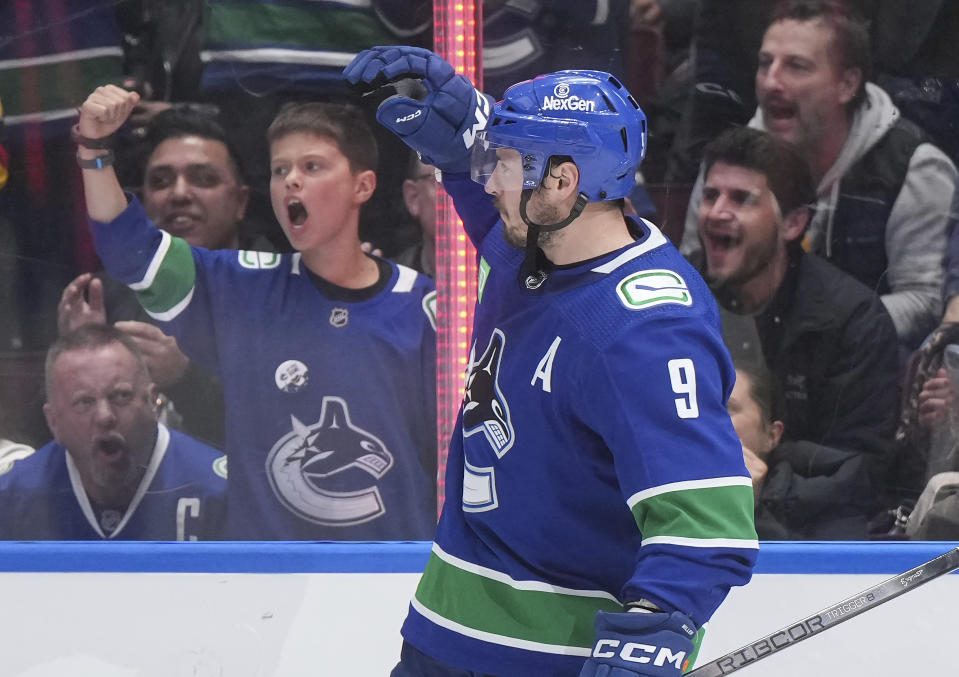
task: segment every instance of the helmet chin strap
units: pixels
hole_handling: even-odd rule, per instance
[[[540,232],[552,232],[564,228],[580,215],[588,202],[587,196],[581,192],[566,218],[556,224],[539,224],[532,221],[527,214],[527,205],[535,189],[523,189],[519,209],[521,218],[528,227],[524,260],[520,270],[520,284],[529,289],[538,289],[545,281],[548,275],[547,271],[541,270],[537,264],[537,248]]]

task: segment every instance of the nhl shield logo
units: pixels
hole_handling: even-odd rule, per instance
[[[336,307],[331,312],[329,320],[330,324],[334,327],[339,328],[346,326],[349,320],[349,312],[346,308]]]
[[[393,456],[380,439],[352,423],[347,402],[339,397],[327,396],[323,398],[319,420],[308,426],[291,414],[291,432],[278,440],[269,453],[266,463],[266,472],[275,495],[285,507],[302,518],[325,526],[350,526],[370,521],[386,513],[386,508],[377,484],[393,465]]]

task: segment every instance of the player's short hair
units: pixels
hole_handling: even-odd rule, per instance
[[[287,104],[283,107],[269,126],[267,132],[267,141],[271,145],[281,138],[294,133],[307,133],[332,140],[340,151],[347,159],[353,172],[368,170],[376,171],[378,164],[378,150],[375,138],[360,109],[352,105],[321,102]]]
[[[704,177],[715,163],[722,163],[744,168],[764,174],[784,217],[799,207],[811,207],[817,197],[808,164],[792,145],[769,133],[747,127],[734,127],[727,130],[707,145],[704,151]]]
[[[222,143],[226,148],[232,170],[238,183],[245,184],[242,162],[238,150],[226,131],[215,118],[208,114],[182,107],[168,109],[153,116],[147,125],[145,135],[148,158],[160,144],[169,139],[193,136]]]
[[[822,21],[833,31],[833,38],[830,50],[836,59],[839,66],[844,69],[858,68],[862,75],[859,89],[850,104],[850,109],[859,106],[865,99],[865,83],[872,78],[872,58],[868,25],[864,17],[846,2],[839,0],[782,0],[773,9],[767,26],[785,20],[791,20],[802,22]]]
[[[148,382],[151,380],[143,354],[136,342],[126,333],[111,325],[99,323],[87,323],[62,335],[52,344],[47,353],[44,365],[46,394],[48,401],[52,390],[52,376],[53,368],[58,358],[64,353],[79,350],[92,350],[115,343],[123,345],[135,358]]]

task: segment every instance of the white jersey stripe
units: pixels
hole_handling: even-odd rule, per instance
[[[176,318],[190,303],[194,294],[195,287],[192,287],[186,297],[167,311],[157,313],[144,309],[147,314],[153,318],[160,321],[170,321]]]
[[[645,219],[641,219],[644,224],[650,230],[650,234],[646,241],[638,245],[629,248],[620,255],[605,264],[592,269],[592,272],[607,274],[628,262],[656,248],[666,244],[668,240],[657,227]]]
[[[164,259],[169,250],[172,243],[172,236],[167,232],[161,230],[161,241],[150,262],[143,278],[138,282],[132,283],[128,285],[132,290],[137,291],[145,290],[152,286],[157,274],[161,267]]]
[[[658,544],[674,545],[686,547],[703,548],[727,548],[750,549],[759,549],[759,540],[718,538],[706,539],[669,536],[654,536],[656,537],[644,538],[641,547]]]
[[[640,502],[661,494],[674,492],[735,486],[752,486],[752,478],[739,476],[724,477],[676,482],[662,485],[641,491],[634,494],[627,499],[628,506],[632,509]]]
[[[392,290],[395,293],[409,292],[412,290],[416,280],[417,272],[411,268],[403,265],[397,264],[397,266],[399,273],[397,281]]]

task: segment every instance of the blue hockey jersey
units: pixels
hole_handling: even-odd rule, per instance
[[[226,459],[221,452],[179,432],[158,424],[157,440],[145,473],[126,512],[107,511],[97,514],[89,500],[77,470],[65,448],[53,441],[32,453],[0,468],[0,540],[144,540],[173,541],[206,540],[218,538],[225,514],[226,494]]]
[[[586,263],[554,268],[539,290],[520,289],[518,273],[524,253],[506,244],[498,215],[479,185],[458,174],[443,180],[480,255],[480,276],[467,390],[449,450],[446,501],[432,553],[402,630],[405,639],[420,650],[448,664],[483,674],[577,676],[594,642],[593,622],[597,610],[623,612],[623,603],[647,598],[666,610],[681,610],[700,625],[708,620],[733,586],[748,582],[757,551],[751,480],[725,406],[734,381],[734,370],[720,334],[717,308],[705,283],[652,223],[635,223],[642,237],[627,247]]]
[[[92,223],[97,250],[110,274],[135,289],[143,306],[165,332],[176,337],[185,354],[218,375],[223,385],[226,414],[226,448],[230,461],[227,538],[239,540],[429,540],[435,528],[436,390],[435,293],[432,281],[410,269],[391,264],[392,276],[382,291],[365,301],[333,301],[320,292],[298,255],[193,248],[150,223],[136,199],[110,224]]]

